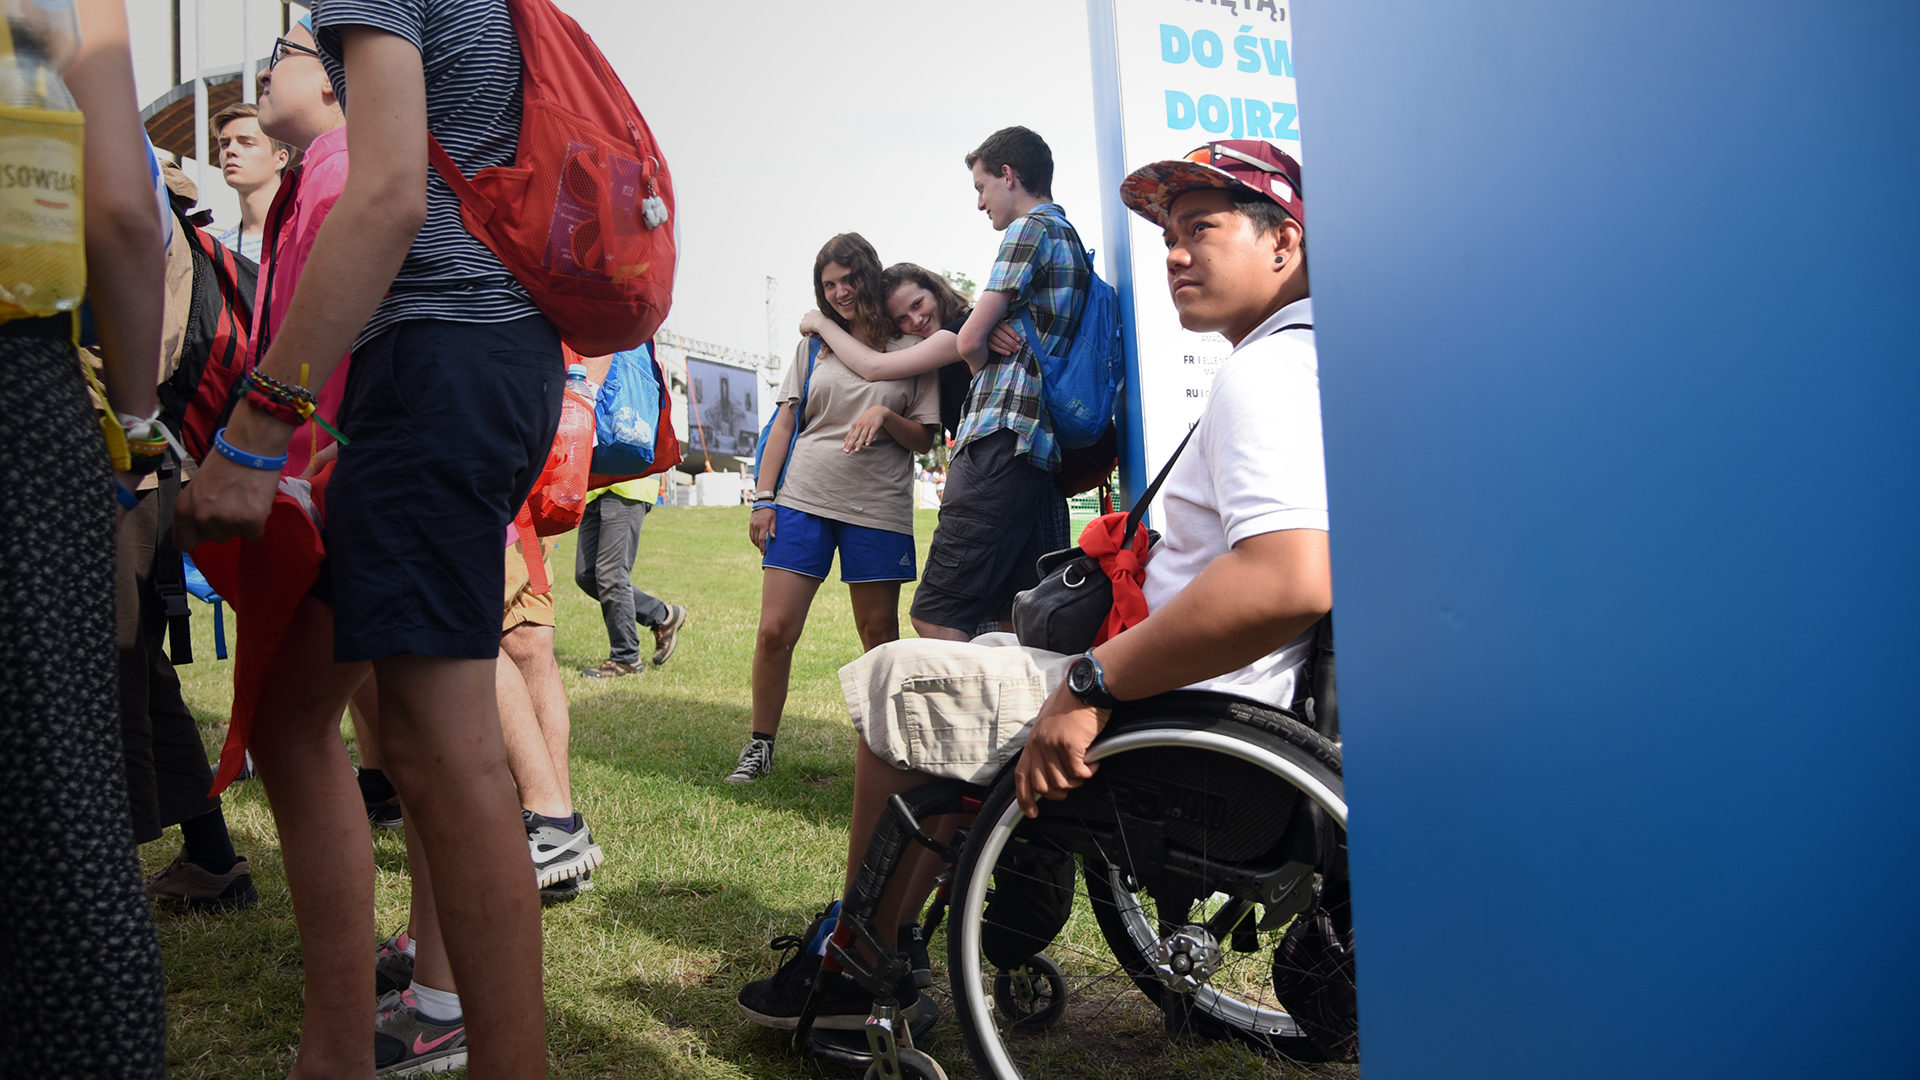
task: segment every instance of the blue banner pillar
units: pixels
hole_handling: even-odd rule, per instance
[[[1330,488],[1365,1068],[1368,1079],[1894,1077],[1920,1076],[1920,707],[1920,163],[1913,111],[1920,102],[1920,6],[1893,3],[1793,4],[1772,0],[1605,4],[1301,0],[1295,26]]]

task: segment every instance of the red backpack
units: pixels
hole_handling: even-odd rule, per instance
[[[464,225],[493,251],[569,344],[585,356],[607,355],[637,346],[652,337],[669,310],[675,259],[674,233],[668,223],[674,200],[669,172],[651,132],[617,75],[585,32],[549,0],[505,0],[522,53],[523,107],[514,165],[484,168],[468,180],[437,140],[430,138],[430,161],[461,201]]]

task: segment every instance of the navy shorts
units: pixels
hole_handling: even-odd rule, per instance
[[[881,582],[904,582],[914,580],[917,569],[913,535],[904,534],[832,520],[785,506],[776,506],[774,534],[768,541],[762,567],[778,568],[822,580],[826,579],[836,547],[840,553],[841,581],[848,583]]]
[[[344,663],[404,654],[489,660],[498,654],[505,567],[505,530],[538,478],[558,429],[564,373],[557,334],[543,316],[531,316],[505,323],[473,324],[433,320],[409,320],[382,332],[353,352],[339,424],[351,443],[342,447],[326,498],[327,584],[335,609],[335,659]]]
[[[1068,510],[1051,473],[1016,452],[1014,432],[1002,429],[963,445],[951,460],[937,526],[930,545],[928,570],[911,603],[912,618],[972,634],[984,623],[1002,619],[1009,611],[1015,594],[1038,583],[1037,560],[1041,555],[1067,547]]]

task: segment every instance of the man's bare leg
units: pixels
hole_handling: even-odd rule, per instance
[[[517,793],[509,770],[495,691],[495,661],[404,655],[375,662],[380,691],[379,739],[387,771],[402,794],[410,835],[417,834],[430,869],[436,911],[452,972],[462,988],[473,1079],[545,1077],[546,1065],[539,906]],[[365,1025],[364,996],[359,1010]]]
[[[553,652],[553,628],[523,622],[501,638],[501,660],[495,677],[509,764],[519,789],[523,807],[548,817],[566,820],[573,812],[567,756],[571,728],[563,686]]]
[[[917,636],[923,638],[963,642],[971,640],[972,635],[967,631],[942,626],[913,617],[911,623]]]
[[[377,687],[373,680],[369,679],[362,682],[349,699],[348,711],[355,736],[360,768],[381,770],[381,761],[377,739],[374,733],[375,717],[377,709]]]
[[[496,687],[510,771],[514,774],[524,808],[559,818],[572,814],[564,766],[568,727],[564,690],[552,651],[552,628],[523,623],[503,636],[501,661],[496,668]],[[458,993],[458,989],[435,915],[431,874],[415,836],[409,832],[408,842],[412,892],[408,932],[415,945],[414,981],[431,988]],[[557,791],[566,804],[563,810],[542,809],[526,792],[544,782],[535,776],[545,776],[544,788]],[[552,750],[555,727],[559,736],[557,757]],[[537,731],[528,732],[528,723],[537,723]],[[557,724],[547,722],[557,716]]]
[[[360,797],[339,732],[339,716],[351,692],[368,673],[368,665],[331,663],[333,619],[330,606],[308,598],[301,601],[282,647],[284,656],[305,658],[268,681],[255,708],[261,718],[250,746],[274,816],[302,947],[304,1000],[299,1056],[289,1076],[303,1080],[338,1077],[360,1080],[373,1074],[373,1062],[367,1005],[372,988],[372,908],[374,868]]]
[[[854,804],[850,826],[849,849],[843,892],[849,890],[891,796],[908,792],[932,781],[926,774],[900,769],[877,757],[862,738],[856,748]],[[910,844],[880,899],[874,918],[874,928],[885,938],[893,929],[919,913],[943,864],[933,853],[916,844]],[[959,823],[958,816],[948,815],[921,822],[930,835],[945,842],[950,840]]]

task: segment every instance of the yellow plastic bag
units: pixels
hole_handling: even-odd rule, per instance
[[[0,19],[0,321],[57,314],[77,309],[84,298],[86,282],[82,178],[83,120],[54,69],[24,54],[16,55],[8,19]]]

